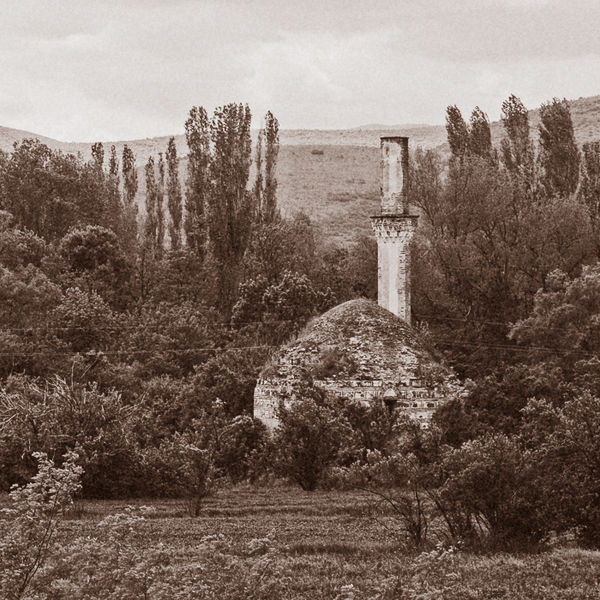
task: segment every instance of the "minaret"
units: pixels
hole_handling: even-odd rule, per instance
[[[381,215],[371,217],[371,223],[376,235],[378,246],[378,304],[410,323],[411,317],[410,284],[410,262],[409,243],[417,226],[418,216],[409,214],[408,193],[409,176],[408,159],[408,137],[381,137]]]

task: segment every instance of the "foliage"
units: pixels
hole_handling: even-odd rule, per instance
[[[268,458],[267,453],[273,451],[269,446],[266,427],[262,422],[247,415],[240,415],[235,417],[219,431],[219,446],[216,464],[218,468],[222,469],[232,483],[239,483],[248,479],[255,480],[267,470],[264,463]]]
[[[572,527],[577,527],[579,540],[587,546],[600,548],[600,493],[598,474],[600,467],[600,399],[586,392],[567,401],[562,407],[553,406],[549,401],[531,401],[526,408],[527,421],[524,427],[524,437],[529,446],[539,454],[542,467],[536,484],[546,493],[547,511],[551,517],[553,527],[559,531]]]
[[[190,516],[197,517],[200,513],[202,502],[214,490],[216,477],[214,458],[214,447],[206,438],[206,433],[197,429],[181,433],[177,432],[171,437],[163,439],[159,446],[150,448],[144,453],[145,469],[154,484],[150,486],[154,495],[184,498]]]
[[[557,270],[548,275],[546,289],[541,289],[536,293],[532,310],[530,315],[514,324],[510,334],[515,340],[529,348],[527,356],[531,362],[544,363],[557,367],[570,379],[579,371],[580,374],[586,365],[593,367],[596,352],[600,349],[598,345],[598,330],[600,315],[600,266],[596,264],[583,267],[581,274],[571,280],[566,273]]]
[[[171,248],[178,251],[182,243],[181,237],[182,231],[182,195],[179,177],[178,160],[176,147],[174,137],[170,137],[166,153],[167,171],[167,194],[168,212],[170,217],[169,226],[169,235]]]
[[[5,489],[13,483],[21,483],[33,474],[34,466],[30,460],[23,460],[34,452],[42,452],[53,457],[59,457],[69,451],[76,451],[80,456],[79,461],[85,472],[82,478],[82,490],[84,495],[94,497],[124,496],[136,492],[136,426],[138,418],[136,407],[125,405],[118,392],[101,393],[95,385],[88,386],[72,385],[57,377],[41,386],[24,378],[13,378],[0,391],[0,460],[4,467],[0,483]]]
[[[121,308],[125,307],[129,299],[131,274],[131,266],[127,260],[116,235],[113,231],[96,225],[91,225],[84,228],[72,229],[60,240],[59,253],[65,263],[65,272],[61,279],[65,287],[78,287],[83,290],[97,293],[108,302],[111,306]]]
[[[555,97],[552,101],[541,105],[540,110],[539,138],[540,150],[539,158],[542,171],[541,182],[549,196],[555,194],[566,195],[574,193],[577,187],[579,174],[580,155],[575,138],[569,104],[565,99],[561,100]]]
[[[277,469],[281,474],[294,480],[303,490],[312,491],[316,488],[328,468],[339,455],[347,428],[346,424],[339,418],[333,407],[326,404],[324,394],[317,388],[309,386],[299,386],[290,399],[279,407],[278,414],[279,425],[275,433],[274,446],[277,450]]]
[[[79,479],[83,469],[76,464],[78,458],[77,454],[70,452],[64,455],[63,467],[59,468],[43,453],[34,453],[34,457],[37,462],[38,470],[29,483],[20,487],[14,486],[9,494],[10,506],[2,510],[4,518],[0,520],[0,592],[5,600],[18,600],[32,597],[30,593],[35,584],[36,576],[50,558],[56,535],[59,513],[68,509],[72,505],[74,496],[80,489]]]

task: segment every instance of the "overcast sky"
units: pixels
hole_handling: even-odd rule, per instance
[[[0,0],[0,124],[68,141],[118,140],[181,133],[189,107],[200,104],[209,109],[235,100],[250,103],[256,127],[267,108],[277,116],[283,128],[347,128],[369,123],[443,123],[445,106],[456,103],[468,115],[477,104],[493,119],[498,118],[501,101],[513,92],[531,108],[554,96],[573,98],[600,94],[600,0],[589,0],[239,0]]]

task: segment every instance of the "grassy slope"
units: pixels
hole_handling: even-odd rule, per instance
[[[279,202],[284,212],[289,215],[301,210],[310,215],[323,233],[335,241],[345,243],[355,238],[357,234],[371,232],[367,217],[377,209],[379,188],[379,162],[378,145],[380,135],[400,134],[410,136],[412,147],[438,148],[447,153],[444,126],[408,125],[393,129],[373,129],[368,127],[344,130],[281,130],[281,148],[278,167]],[[571,101],[571,108],[577,139],[580,144],[600,139],[600,95]],[[143,206],[143,167],[149,155],[165,150],[169,137],[160,137],[126,142],[134,149],[139,167],[140,192],[137,200]],[[50,146],[69,152],[81,152],[83,156],[89,156],[90,143],[65,143],[47,138],[39,138]],[[0,149],[9,150],[15,140],[34,134],[0,127]],[[493,122],[492,129],[493,143],[498,143],[504,133],[500,122]],[[178,135],[176,139],[179,155],[183,156],[187,151],[184,136]],[[533,136],[539,121],[539,110],[529,112]],[[125,142],[114,142],[119,155]],[[185,174],[185,158],[181,165],[181,174]],[[107,152],[112,141],[104,144]],[[312,154],[320,150],[323,154]]]
[[[207,501],[200,518],[188,518],[179,502],[173,501],[158,501],[156,518],[148,519],[136,533],[145,548],[162,543],[171,548],[181,566],[198,564],[203,537],[221,534],[234,543],[225,553],[246,566],[237,573],[263,571],[259,582],[267,588],[272,584],[274,591],[266,596],[272,599],[337,598],[343,585],[353,584],[355,600],[370,598],[432,598],[450,600],[501,598],[536,600],[564,599],[576,600],[600,597],[600,553],[569,548],[558,548],[542,554],[513,556],[504,554],[481,556],[465,553],[440,555],[437,551],[415,557],[405,553],[392,521],[385,521],[381,507],[373,514],[373,498],[362,492],[302,492],[295,488],[237,488],[223,491]],[[94,535],[94,524],[108,513],[122,510],[127,502],[96,502],[86,504],[82,518],[66,522],[70,535]],[[226,590],[232,573],[215,569],[216,562],[212,564],[202,563],[203,577],[207,585]],[[251,539],[271,538],[271,549],[267,555],[245,557],[241,551]],[[223,593],[222,598],[236,597]]]

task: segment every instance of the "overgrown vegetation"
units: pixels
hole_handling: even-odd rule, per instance
[[[262,534],[244,544],[224,537],[207,538],[185,559],[204,561],[205,570],[190,569],[154,543],[142,557],[136,537],[149,523],[133,513],[101,519],[91,537],[53,538],[60,506],[67,507],[80,485],[83,498],[183,498],[186,514],[200,519],[213,494],[246,482],[274,487],[277,478],[287,478],[306,490],[360,488],[383,503],[372,515],[387,522],[398,548],[421,555],[406,565],[394,559],[383,577],[362,586],[346,577],[317,590],[328,597],[417,597],[428,590],[436,597],[465,597],[462,578],[474,586],[472,565],[485,559],[456,558],[454,550],[537,551],[566,538],[593,549],[600,546],[598,330],[600,291],[597,232],[600,219],[598,148],[592,143],[578,150],[567,103],[556,99],[540,108],[540,147],[532,142],[526,109],[514,95],[503,104],[504,141],[495,149],[486,115],[476,107],[467,123],[455,106],[447,110],[447,130],[451,156],[447,163],[433,151],[416,151],[411,168],[411,201],[421,212],[421,225],[414,247],[413,315],[427,341],[441,351],[463,380],[465,393],[448,401],[426,432],[387,406],[362,404],[321,393],[307,377],[280,408],[281,426],[272,437],[251,415],[254,384],[271,351],[296,334],[312,317],[351,297],[375,295],[375,243],[364,238],[345,248],[328,244],[316,234],[309,217],[282,218],[277,207],[278,122],[269,112],[253,152],[248,106],[231,104],[217,109],[211,118],[202,107],[193,107],[185,124],[189,153],[183,181],[174,142],[145,165],[146,203],[144,214],[136,212],[137,174],[133,152],[126,146],[120,160],[112,147],[106,166],[102,144],[93,144],[91,161],[53,151],[31,139],[0,156],[0,486],[11,493],[12,507],[1,524],[8,548],[1,581],[7,598],[84,598],[110,589],[111,598],[272,597],[315,592],[314,580],[298,591],[291,576],[294,554]],[[322,348],[316,374],[325,377],[357,366]],[[523,574],[532,596],[543,593]],[[487,566],[505,572],[501,558]],[[444,570],[461,578],[437,579]],[[583,595],[597,583],[587,579]]]

